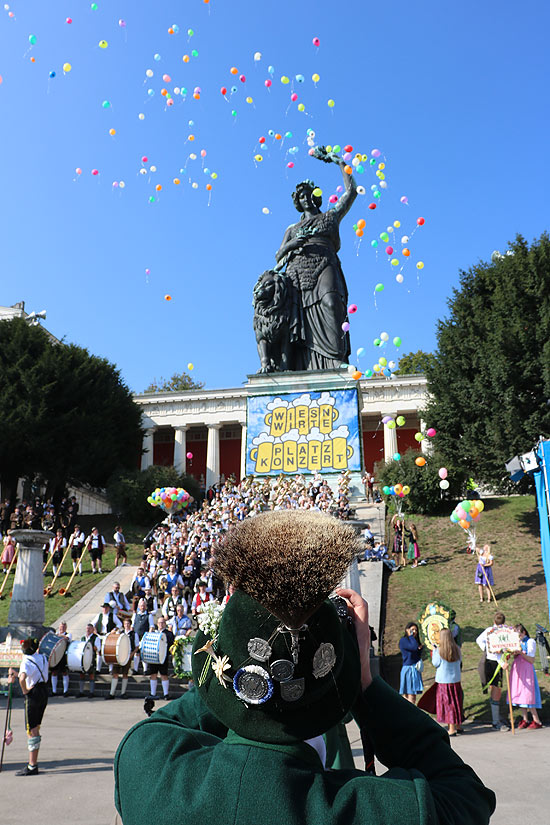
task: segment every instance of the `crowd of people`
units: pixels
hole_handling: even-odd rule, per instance
[[[450,627],[439,630],[439,641],[432,651],[431,662],[435,669],[435,696],[429,698],[430,688],[425,694],[422,676],[425,650],[417,623],[412,621],[407,624],[399,644],[402,660],[399,692],[410,702],[416,705],[418,696],[424,694],[418,706],[436,714],[438,723],[448,726],[449,736],[463,734],[464,708],[461,672],[463,667],[461,629],[455,620],[456,614],[451,610]],[[522,716],[517,728],[539,729],[543,727],[538,712],[542,706],[540,690],[534,665],[536,650],[536,644],[522,623],[513,626],[520,640],[520,648],[509,654],[492,652],[487,641],[488,633],[505,627],[505,616],[499,610],[495,615],[493,624],[486,628],[475,640],[483,654],[478,667],[484,692],[490,691],[490,706],[493,730],[509,732],[510,724],[501,718],[501,702],[503,683],[503,674],[509,669],[509,703],[520,710]]]
[[[79,505],[75,496],[64,496],[56,507],[52,498],[43,499],[40,495],[31,499],[14,502],[7,499],[0,503],[0,535],[5,536],[9,530],[22,529],[32,529],[53,531],[61,527],[66,538],[69,531],[73,529],[77,520],[79,509]]]

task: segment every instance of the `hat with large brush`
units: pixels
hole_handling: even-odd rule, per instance
[[[195,682],[205,703],[226,726],[246,738],[271,743],[288,743],[311,738],[324,732],[344,718],[360,692],[360,663],[356,640],[327,598],[341,580],[357,549],[357,539],[353,528],[323,514],[304,511],[274,511],[245,520],[229,534],[216,555],[216,574],[237,588],[229,600],[217,627],[214,619],[198,633],[193,648],[192,666]]]

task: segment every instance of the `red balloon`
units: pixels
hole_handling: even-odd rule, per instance
[[[373,210],[377,208],[377,204],[373,202],[369,204],[369,209]]]
[[[266,140],[267,139],[263,136],[259,138],[259,142],[260,144],[264,144]]]
[[[240,75],[240,81],[244,83],[246,80],[246,79],[245,75]]]
[[[221,90],[221,93],[224,97],[227,93],[227,88],[224,86],[222,86],[220,92]]]
[[[388,255],[392,255],[394,250],[393,249],[391,246],[387,246],[385,251]]]
[[[425,224],[425,220],[423,217],[419,217],[418,219],[417,217],[417,223],[420,227],[421,226]]]
[[[346,153],[350,153],[353,151],[353,147],[350,145],[346,145],[344,148],[344,152]]]
[[[271,87],[272,83],[273,82],[269,79],[267,79],[264,81],[264,85],[268,88]]]

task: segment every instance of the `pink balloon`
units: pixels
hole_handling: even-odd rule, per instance
[[[78,166],[75,170],[75,171],[77,175],[81,175],[82,173],[82,169],[79,167]]]
[[[334,195],[334,194],[329,197],[329,203],[337,203],[338,199],[337,195]]]
[[[357,312],[357,305],[353,304],[350,304],[348,308],[348,312],[349,314],[353,314]]]
[[[468,513],[461,507],[456,508],[456,512],[459,516],[461,520],[467,520],[468,518]]]
[[[72,24],[73,21],[72,18],[68,17],[66,19],[66,23],[68,24]]]
[[[113,188],[117,188],[119,184],[118,185],[118,181],[113,181],[112,186]]]
[[[291,101],[295,102],[296,101],[298,100],[298,96],[297,93],[292,93],[291,96]]]
[[[294,168],[294,162],[291,161],[287,163],[287,168],[291,169]]]
[[[202,149],[201,152],[201,157],[206,157],[207,153],[205,149]]]
[[[244,75],[240,75],[240,78],[239,78],[242,83],[246,82],[246,76]]]
[[[438,473],[440,478],[443,480],[447,478],[448,472],[446,468],[442,467],[443,468],[440,468]]]
[[[392,255],[394,251],[392,247],[390,246],[386,247],[386,250],[385,250],[388,255]]]
[[[147,163],[148,162],[148,158],[147,156],[143,156],[141,159],[142,164],[143,163]]]
[[[318,37],[314,37],[312,41],[312,42],[314,46],[319,47],[320,45],[320,40]]]
[[[428,428],[426,432],[427,436],[433,438],[436,434],[436,430],[433,428]]]
[[[171,82],[171,76],[167,74],[164,74],[163,77],[163,81],[167,83]]]
[[[186,453],[186,457],[188,460],[192,460],[193,456],[193,454],[192,452],[188,452]]]
[[[124,28],[126,27],[126,23],[123,19],[119,19],[118,23],[119,27]]]
[[[95,169],[93,169],[91,173],[94,177],[95,176],[99,175],[99,170]]]
[[[272,81],[269,79],[267,79],[264,81],[264,85],[268,88],[270,88],[272,85]]]

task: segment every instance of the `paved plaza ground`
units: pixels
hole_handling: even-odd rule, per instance
[[[0,821],[4,825],[30,825],[29,794],[40,813],[40,825],[73,825],[79,821],[90,825],[111,825],[114,816],[112,764],[115,750],[124,733],[131,725],[145,717],[142,699],[106,702],[101,698],[92,700],[51,698],[42,727],[43,745],[40,754],[40,776],[27,778],[15,776],[15,771],[25,763],[27,754],[22,700],[17,700],[12,719],[15,741],[6,749],[4,767],[0,777],[0,791],[5,804]],[[453,740],[453,747],[497,794],[497,810],[491,821],[492,825],[546,825],[550,820],[550,727],[535,731],[520,731],[515,734],[494,732],[487,726],[466,725],[467,734]],[[348,729],[357,766],[362,767],[362,753],[357,729],[351,724]]]

